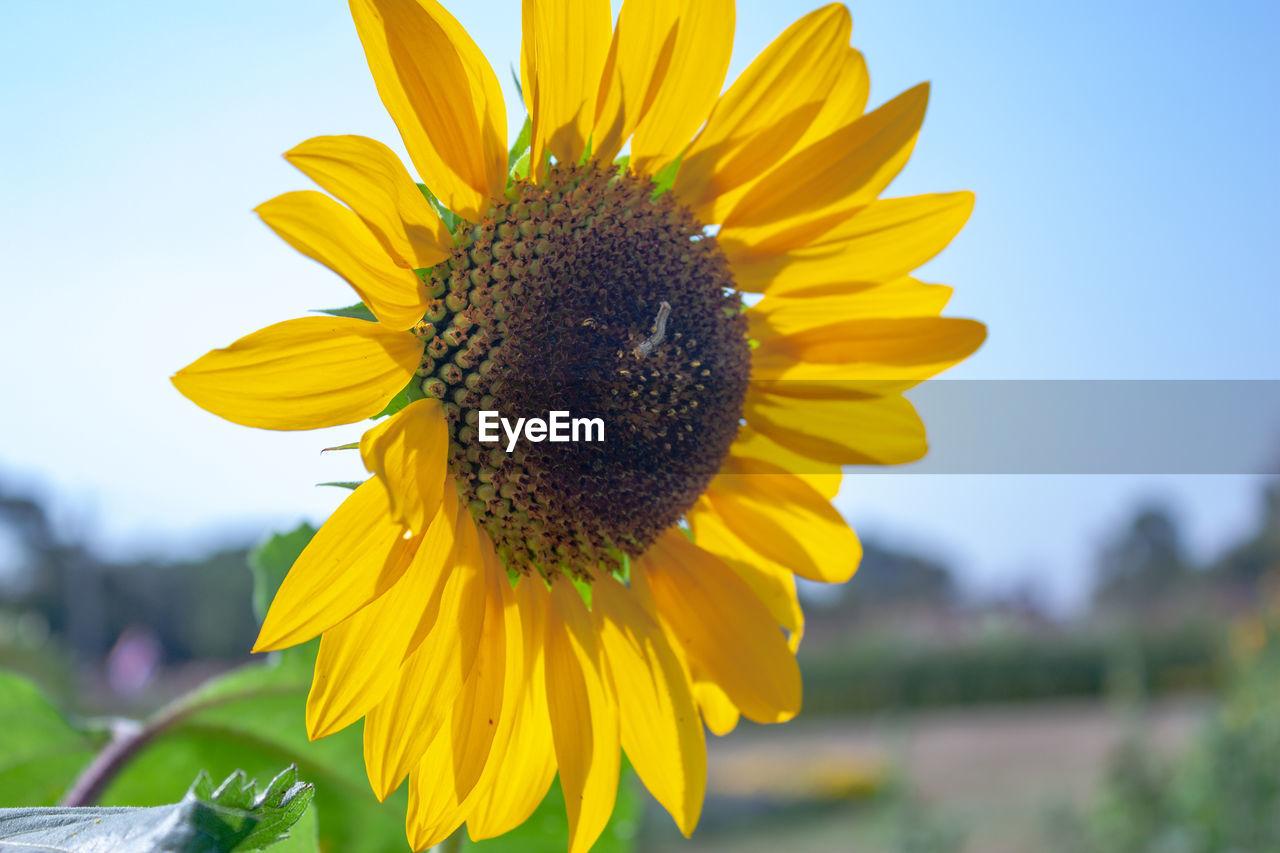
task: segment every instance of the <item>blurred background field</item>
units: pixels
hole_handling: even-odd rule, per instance
[[[795,723],[767,728],[744,723],[731,736],[711,739],[708,796],[703,822],[692,840],[681,839],[663,811],[652,803],[619,829],[642,851],[852,850],[885,851],[1280,851],[1280,680],[1280,529],[1280,483],[1262,483],[1251,529],[1210,559],[1197,561],[1186,549],[1180,517],[1158,503],[1135,506],[1100,542],[1088,573],[1092,591],[1086,606],[1049,608],[1032,584],[998,597],[973,592],[942,555],[865,538],[866,555],[854,582],[835,589],[805,589],[809,619],[800,657],[805,678],[805,710]],[[52,517],[44,497],[9,486],[0,499],[0,665],[38,680],[56,703],[79,717],[145,714],[205,679],[243,663],[255,629],[248,535],[213,543],[199,558],[107,560]]]

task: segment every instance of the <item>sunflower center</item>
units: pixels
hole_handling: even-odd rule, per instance
[[[541,184],[518,182],[508,193],[509,202],[491,208],[488,218],[462,237],[451,259],[430,271],[434,301],[418,334],[428,339],[420,373],[424,392],[442,400],[451,427],[450,466],[471,515],[489,532],[508,567],[524,571],[566,571],[585,578],[619,568],[623,554],[636,556],[690,508],[719,468],[738,429],[749,370],[746,321],[725,260],[714,239],[667,193],[654,199],[649,181],[591,164],[579,167],[555,165]],[[583,422],[576,441],[536,440],[532,431],[512,442],[504,426],[492,442],[494,415],[485,415],[485,441],[481,441],[481,412],[494,412],[510,424],[555,413]]]

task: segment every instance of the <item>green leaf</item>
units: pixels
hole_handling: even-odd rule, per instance
[[[312,786],[298,781],[297,769],[292,767],[277,775],[261,795],[256,794],[256,784],[237,771],[215,788],[203,770],[177,804],[131,808],[29,808],[0,810],[0,848],[26,848],[53,851],[175,851],[179,853],[229,853],[265,849],[275,844],[306,812],[314,794]]]
[[[290,830],[287,838],[277,843],[270,848],[272,853],[321,853],[319,838],[319,828],[317,812],[314,803]]]
[[[403,389],[392,398],[384,409],[373,417],[377,419],[395,414],[411,402],[425,398],[425,394],[421,389],[421,380],[415,378]]]
[[[250,553],[248,560],[254,578],[253,595],[253,607],[259,622],[264,619],[269,604],[290,568],[317,531],[310,524],[304,523],[291,532],[284,534],[276,534]]]
[[[202,767],[216,774],[242,769],[251,774],[262,774],[283,763],[294,763],[314,786],[320,843],[324,848],[349,853],[375,853],[405,849],[404,820],[407,797],[404,789],[385,804],[378,804],[365,775],[360,726],[355,726],[312,743],[306,735],[305,710],[317,642],[313,642],[274,656],[270,664],[251,664],[208,683],[161,713],[170,720],[109,785],[102,797],[103,804],[159,804],[173,799],[172,780]]]
[[[529,152],[531,144],[531,118],[527,116],[514,144],[510,148],[509,152],[508,165],[509,171],[512,170],[520,159]]]
[[[35,684],[15,673],[0,671],[0,806],[53,805],[91,760],[106,738],[104,733],[90,733],[79,730],[66,720]]]
[[[334,316],[355,318],[376,322],[376,318],[367,306],[361,302],[353,305],[341,308],[325,309],[316,309],[316,313],[321,313]]]

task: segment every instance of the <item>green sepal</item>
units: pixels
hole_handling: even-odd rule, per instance
[[[525,179],[529,176],[530,158],[530,152],[526,150],[517,160],[513,165],[509,174],[509,179]]]
[[[673,187],[683,158],[683,153],[660,170],[653,178],[654,186],[651,197],[655,200]]]
[[[372,417],[378,419],[392,415],[398,412],[414,401],[424,399],[426,395],[421,388],[421,380],[415,377],[408,385],[393,397],[382,411]]]
[[[516,87],[520,100],[523,101],[523,91],[521,81],[514,63],[510,64],[510,71],[514,84]]]
[[[363,484],[364,481],[332,481],[317,483],[317,487],[326,486],[344,488],[350,490],[354,490]]]
[[[419,182],[417,186],[439,216],[451,234],[456,235],[459,225],[463,222],[462,218],[451,211],[439,200],[425,184]]]
[[[527,116],[516,140],[509,150],[508,163],[509,171],[513,169],[522,156],[526,154],[530,149],[531,143],[531,118]]]
[[[347,307],[327,309],[315,309],[315,313],[321,313],[334,316],[354,318],[376,322],[376,318],[367,306],[360,302]]]

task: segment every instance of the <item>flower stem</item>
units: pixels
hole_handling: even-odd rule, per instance
[[[463,850],[465,843],[464,835],[466,831],[464,827],[460,826],[447,838],[441,842],[433,849],[433,853],[459,853]]]
[[[202,699],[198,687],[196,692],[179,697],[142,724],[131,720],[113,720],[110,740],[83,771],[60,801],[62,807],[94,806],[107,786],[135,756],[155,739],[191,715],[224,702],[234,701],[254,693],[227,693],[211,699]]]
[[[94,758],[63,797],[59,805],[65,807],[94,806],[109,783],[132,758],[152,740],[184,715],[187,711],[177,712],[176,707],[173,712],[162,712],[144,725],[130,720],[120,720],[113,723],[111,738],[106,745]]]

